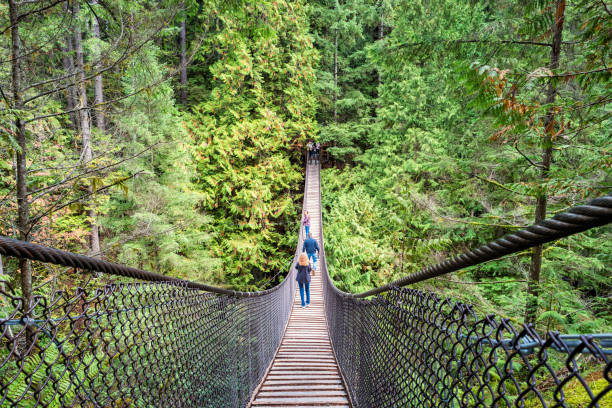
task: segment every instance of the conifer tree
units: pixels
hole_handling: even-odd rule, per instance
[[[555,160],[557,145],[572,146],[572,122],[579,123],[578,128],[583,127],[583,113],[600,112],[600,104],[605,102],[606,96],[600,84],[609,74],[604,66],[606,58],[598,52],[585,61],[581,55],[583,50],[569,48],[566,37],[580,38],[586,44],[601,42],[602,36],[601,31],[584,29],[594,20],[600,19],[605,9],[584,3],[569,5],[563,0],[554,1],[528,2],[523,4],[525,10],[524,23],[520,32],[526,40],[519,44],[521,53],[525,47],[544,49],[538,52],[532,52],[527,62],[531,64],[526,75],[520,72],[525,66],[518,67],[509,61],[500,58],[498,64],[504,67],[476,64],[472,65],[478,73],[475,77],[482,81],[480,90],[497,101],[479,99],[486,106],[495,106],[491,110],[500,127],[493,138],[511,144],[530,169],[531,179],[527,184],[526,196],[535,198],[534,221],[539,222],[546,218],[549,206],[563,202],[573,202],[576,193],[581,198],[587,196],[593,185],[597,185],[600,177],[590,163],[582,166],[569,165],[563,156]],[[531,323],[537,320],[542,287],[542,273],[543,247],[539,246],[533,249],[529,270],[528,294],[525,309],[525,321]],[[575,19],[583,20],[581,29],[565,35],[566,27],[576,27]],[[589,142],[598,147],[603,147],[601,138],[594,135]],[[539,146],[541,153],[532,152],[533,146]]]
[[[103,75],[113,74],[115,83],[119,83],[122,71],[132,59],[152,42],[174,13],[162,8],[138,15],[149,23],[139,27],[124,22],[128,17],[134,21],[136,10],[143,10],[141,2],[88,3],[80,1],[63,2],[42,0],[35,2],[10,2],[6,8],[3,4],[0,20],[12,35],[2,37],[0,81],[4,107],[0,111],[0,122],[3,128],[0,153],[5,161],[15,159],[15,165],[2,169],[1,229],[3,234],[27,241],[31,240],[52,245],[59,242],[81,243],[86,235],[91,235],[88,254],[100,255],[96,208],[112,187],[121,185],[133,175],[116,171],[119,164],[131,158],[113,156],[117,149],[112,145],[121,139],[121,135],[105,136],[94,153],[92,147],[91,117],[92,105],[87,85]],[[98,17],[111,16],[106,32],[111,38],[108,44],[92,43],[89,34],[84,35],[83,28],[94,13]],[[24,261],[21,270],[22,292],[27,306],[31,295],[32,273],[30,264]],[[130,98],[129,94],[118,92],[95,109],[103,110],[105,106],[113,106],[120,118],[121,101]],[[139,89],[130,89],[131,96],[155,85],[146,83]],[[91,222],[92,227],[88,233],[85,226]]]
[[[314,4],[310,17],[314,31],[315,43],[321,54],[317,68],[319,105],[317,117],[322,126],[320,136],[322,141],[330,145],[327,150],[335,157],[344,161],[349,161],[367,147],[367,136],[374,111],[374,103],[377,93],[376,88],[379,82],[379,74],[367,55],[367,48],[375,42],[380,34],[380,5],[368,0],[356,1],[319,1]]]
[[[228,283],[241,288],[255,288],[257,281],[286,267],[294,248],[298,193],[302,172],[300,168],[301,146],[315,132],[313,80],[316,57],[308,31],[305,4],[300,1],[271,1],[257,4],[248,4],[238,10],[218,13],[217,30],[205,47],[216,56],[216,62],[210,66],[211,90],[209,100],[194,107],[190,126],[197,148],[198,183],[202,189],[205,209],[213,217],[216,230],[214,255],[222,258]]]

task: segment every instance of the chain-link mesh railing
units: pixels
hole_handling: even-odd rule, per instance
[[[0,406],[7,407],[234,407],[245,406],[252,391],[260,381],[281,340],[292,299],[293,279],[289,279],[277,289],[265,295],[242,298],[208,293],[188,288],[183,283],[120,283],[93,290],[77,290],[70,293],[58,291],[49,297],[35,296],[30,306],[24,314],[22,301],[7,284],[1,292],[4,315],[0,322],[2,333],[0,356]]]
[[[517,329],[506,319],[499,319],[494,316],[478,317],[468,305],[441,299],[435,295],[405,288],[393,288],[388,292],[371,300],[363,300],[345,296],[328,287],[326,291],[326,306],[329,328],[338,361],[356,407],[612,407],[612,366],[610,345],[593,336],[579,336],[571,341],[551,331],[544,339],[529,326]]]
[[[470,306],[428,293],[392,285],[355,295],[338,291],[328,273],[322,244],[321,259],[326,316],[334,350],[354,407],[414,407],[521,407],[612,408],[612,335],[561,335],[552,331],[542,337],[530,326],[519,327],[493,315],[478,317]],[[406,284],[465,267],[462,263],[476,262],[478,255],[491,260],[502,255],[516,241],[523,249],[527,239],[539,242],[547,242],[540,234],[557,239],[552,227],[570,228],[569,222],[591,222],[595,225],[604,225],[612,215],[612,196],[599,200],[600,208],[578,207],[577,215],[561,215],[562,221],[548,220],[547,227],[532,227],[525,233],[519,232],[516,238],[498,240],[473,252],[425,269],[400,281]],[[371,293],[379,296],[366,299]],[[572,231],[585,230],[577,226]]]
[[[35,295],[26,307],[19,290],[0,279],[0,407],[245,407],[253,391],[261,381],[281,341],[292,307],[295,284],[293,262],[287,277],[276,287],[260,292],[239,292],[172,278],[53,249],[0,237],[0,253],[3,257],[5,273],[20,258],[74,267],[85,273],[93,271],[131,278],[130,282],[118,282],[92,289],[78,288],[68,291],[56,291],[48,296]],[[303,237],[301,232],[297,248],[301,248]]]

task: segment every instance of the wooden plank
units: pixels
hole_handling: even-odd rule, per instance
[[[339,405],[346,406],[349,400],[345,397],[297,397],[293,398],[289,397],[284,398],[280,397],[260,397],[258,396],[251,406],[267,405],[276,406],[292,406],[308,404],[316,406],[330,406]]]
[[[312,367],[304,366],[299,369],[274,366],[270,369],[269,375],[288,375],[313,374],[314,372],[322,374],[329,373],[333,373],[334,374],[338,372],[337,366],[317,367]]]
[[[341,391],[333,390],[303,391],[305,390],[293,391],[270,391],[262,390],[259,395],[263,398],[275,398],[279,397],[284,398],[309,397],[311,398],[326,397],[346,397],[346,393],[342,390]]]
[[[301,384],[279,385],[268,385],[261,388],[261,392],[270,390],[277,391],[288,391],[311,390],[340,390],[344,391],[344,386],[340,383],[336,384],[315,384],[317,385],[309,384]]]
[[[296,356],[288,358],[286,357],[281,357],[274,360],[280,364],[284,364],[315,363],[331,363],[335,364],[336,363],[332,355],[327,357],[313,358],[306,359],[299,357],[301,356]]]
[[[342,381],[336,375],[320,376],[311,376],[304,375],[300,376],[273,376],[267,377],[266,381],[263,386],[272,385],[302,385],[306,384],[317,385],[342,384]]]
[[[293,365],[279,365],[274,364],[273,367],[274,373],[278,373],[289,372],[289,373],[298,371],[302,373],[310,371],[310,372],[315,371],[330,371],[337,372],[339,368],[335,365],[330,364],[322,365],[314,365],[310,364],[306,365],[301,364]]]
[[[304,404],[301,404],[297,405],[293,405],[293,407],[306,408],[317,408],[323,406],[328,406],[326,405],[316,405]],[[280,406],[278,405],[258,405],[258,408],[277,408]],[[335,405],[332,407],[337,408],[350,408],[350,405]]]

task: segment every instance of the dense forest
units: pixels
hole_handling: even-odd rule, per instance
[[[295,251],[301,210],[304,147],[309,139],[324,144],[322,191],[327,260],[336,286],[347,291],[361,291],[387,282],[587,201],[612,190],[612,124],[611,111],[612,5],[605,1],[579,0],[437,0],[263,0],[259,2],[199,0],[10,0],[0,3],[0,234],[186,279],[248,290],[267,288],[282,279]],[[607,226],[431,281],[418,287],[473,304],[477,310],[565,332],[612,331],[612,232]],[[4,260],[2,270],[26,298],[57,289],[99,284],[104,276],[87,277],[64,268]]]

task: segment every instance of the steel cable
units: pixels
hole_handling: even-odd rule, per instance
[[[533,247],[597,227],[605,225],[612,222],[612,193],[595,199],[586,204],[574,207],[566,212],[554,216],[539,223],[505,236],[480,247],[434,265],[424,268],[419,271],[377,288],[356,294],[345,293],[346,296],[361,298],[379,294],[389,290],[394,287],[401,287],[419,282],[492,260]]]

